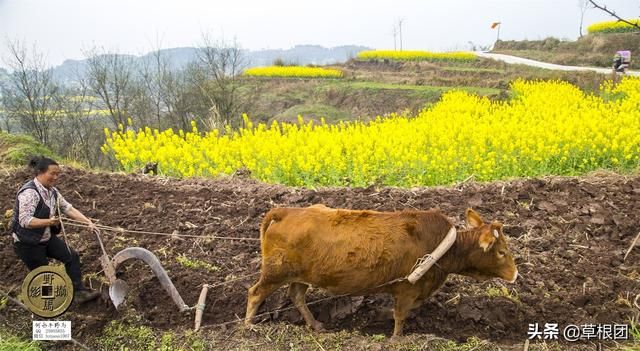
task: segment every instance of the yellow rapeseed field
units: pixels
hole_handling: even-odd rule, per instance
[[[243,74],[247,76],[264,77],[279,77],[302,78],[341,78],[343,74],[341,70],[316,67],[296,66],[269,66],[267,67],[257,67],[246,69]]]
[[[613,33],[636,32],[640,32],[640,29],[631,25],[627,23],[615,20],[616,21],[610,21],[598,22],[588,26],[587,29],[588,33]],[[640,19],[630,19],[629,22],[631,23],[640,24]]]
[[[402,51],[380,50],[372,50],[370,51],[362,51],[358,53],[357,58],[362,60],[379,59],[384,59],[406,61],[472,61],[478,58],[473,52],[439,52],[417,51]]]
[[[514,96],[510,101],[492,101],[460,91],[447,92],[438,103],[414,116],[396,115],[366,123],[345,121],[335,125],[307,123],[300,116],[298,124],[255,125],[245,116],[245,129],[199,133],[194,123],[192,131],[125,130],[124,126],[114,131],[105,130],[107,139],[102,151],[113,155],[127,172],[150,161],[157,161],[162,174],[181,177],[228,175],[243,167],[249,168],[253,177],[264,181],[299,186],[338,185],[363,186],[372,184],[409,186],[448,184],[472,177],[482,181],[526,176],[559,175],[575,175],[598,169],[625,171],[636,169],[639,163],[640,133],[640,78],[625,78],[616,87],[606,84],[599,95],[588,95],[569,83],[554,81],[517,81],[512,84]]]

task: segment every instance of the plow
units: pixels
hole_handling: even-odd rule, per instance
[[[95,229],[94,233],[100,246],[102,254],[99,260],[103,270],[109,282],[109,298],[117,310],[124,301],[129,289],[128,285],[124,280],[120,279],[116,276],[116,271],[119,266],[125,262],[131,260],[140,260],[147,264],[157,279],[161,287],[164,289],[181,312],[185,312],[193,309],[185,303],[157,256],[147,249],[140,247],[129,247],[122,250],[117,253],[111,259],[107,253],[101,238],[99,229]],[[195,328],[196,332],[200,326],[204,310],[208,285],[204,284],[203,288],[196,306]]]

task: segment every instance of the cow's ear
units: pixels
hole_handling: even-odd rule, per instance
[[[479,214],[469,207],[466,211],[466,220],[468,225],[472,228],[477,228],[483,225],[484,224]]]
[[[496,241],[498,236],[498,231],[494,229],[492,229],[482,233],[479,238],[479,245],[483,250],[485,252],[489,251]]]

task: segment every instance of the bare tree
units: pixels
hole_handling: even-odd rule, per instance
[[[585,14],[589,7],[589,3],[588,0],[579,0],[578,3],[581,13],[580,22],[579,33],[579,37],[582,38],[583,34],[583,28],[584,18]]]
[[[73,87],[65,88],[60,96],[60,101],[63,113],[65,117],[61,119],[60,128],[59,132],[60,136],[59,154],[64,155],[68,158],[87,162],[91,168],[92,167],[103,165],[103,156],[100,149],[102,143],[95,141],[104,139],[102,128],[105,124],[100,115],[96,113],[94,106],[96,105],[96,98],[92,95],[88,80],[82,73],[75,72],[76,79]]]
[[[190,122],[196,120],[195,116],[204,116],[208,110],[206,102],[200,95],[200,90],[190,85],[189,72],[189,68],[178,71],[170,71],[165,74],[160,82],[163,91],[162,98],[164,103],[167,107],[167,115],[170,125],[185,130],[190,129]]]
[[[400,51],[404,50],[403,49],[402,31],[402,25],[404,21],[405,20],[401,18],[397,20],[398,25],[399,43]]]
[[[193,65],[181,70],[173,68],[167,55],[158,49],[146,57],[141,66],[141,75],[144,88],[144,93],[154,116],[157,127],[161,129],[172,127],[187,130],[191,128],[191,121],[197,120],[195,116],[205,116],[209,114],[211,103],[206,103],[209,99],[203,97],[199,89],[191,85],[192,81],[200,82],[206,86],[207,78],[202,67],[194,69]],[[198,77],[192,80],[187,77]]]
[[[210,110],[208,118],[202,121],[206,128],[219,128],[227,124],[238,126],[242,120],[238,110],[238,78],[245,65],[243,54],[236,41],[228,42],[224,40],[213,41],[208,34],[203,34],[203,45],[198,50],[198,64],[191,67],[190,77],[192,82],[198,89],[204,98],[208,101]]]
[[[394,23],[392,30],[392,32],[394,43],[394,51],[398,50],[397,49],[397,36],[398,32],[397,28]]]
[[[52,147],[52,130],[60,114],[60,107],[58,98],[59,87],[54,81],[52,75],[45,62],[44,56],[34,46],[30,51],[22,42],[7,40],[8,55],[4,61],[11,70],[7,81],[1,88],[2,104],[5,111],[6,118],[15,121],[24,132],[32,136],[47,146]]]
[[[144,93],[147,97],[152,109],[156,128],[164,128],[163,118],[169,113],[169,106],[165,103],[166,99],[165,84],[162,83],[171,72],[168,60],[159,48],[144,58],[141,64],[141,76],[144,89]]]
[[[134,116],[135,112],[140,112],[139,97],[140,99],[141,88],[135,73],[135,62],[131,56],[114,53],[108,53],[103,49],[99,50],[95,48],[85,52],[88,66],[87,73],[89,86],[94,94],[97,95],[102,103],[101,107],[107,110],[109,118],[116,129],[120,125],[127,125],[127,118],[136,118],[136,123],[144,119],[144,116]]]
[[[640,24],[632,22],[629,21],[624,19],[617,15],[614,11],[610,10],[605,6],[601,6],[596,3],[592,0],[588,0],[594,7],[603,11],[609,14],[615,18],[619,21],[627,24],[637,28],[640,30]]]

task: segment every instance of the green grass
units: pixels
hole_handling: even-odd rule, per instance
[[[490,68],[468,67],[442,67],[441,69],[445,71],[460,72],[471,73],[476,72],[489,73],[493,73],[502,74],[506,73],[506,70],[500,69]]]
[[[159,350],[163,351],[178,350],[182,350],[201,351],[211,349],[206,343],[205,338],[189,329],[173,329],[169,331],[165,331],[157,330],[145,325],[145,323],[139,316],[130,314],[133,312],[128,312],[126,316],[120,320],[113,320],[104,328],[102,334],[95,339],[99,350],[139,350],[144,351]]]
[[[485,292],[487,296],[492,297],[503,297],[508,299],[518,304],[522,304],[517,294],[518,293],[514,294],[515,291],[511,291],[505,287],[503,286],[501,287],[491,287],[487,288]]]
[[[440,93],[451,90],[461,90],[480,95],[492,95],[500,93],[500,89],[475,87],[456,87],[440,86],[418,85],[397,84],[362,81],[360,82],[338,82],[336,85],[346,88],[357,90],[402,90],[406,91],[407,90],[422,93],[433,93],[435,92]]]
[[[51,150],[44,146],[33,138],[29,136],[20,134],[11,134],[4,132],[0,132],[0,163],[12,165],[16,166],[21,165],[26,165],[28,161],[32,156],[41,155],[58,159]]]
[[[12,351],[16,350],[29,351],[37,351],[41,350],[41,346],[39,342],[35,341],[28,341],[24,340],[17,336],[16,336],[5,330],[0,329],[0,351]]]
[[[632,344],[635,346],[634,350],[636,350],[640,349],[640,323],[637,319],[632,317],[629,321],[629,331],[630,341],[634,343]],[[630,349],[625,349],[628,350],[632,350],[632,348],[628,348]]]
[[[189,268],[198,269],[202,269],[213,272],[218,271],[219,267],[213,265],[207,262],[201,260],[188,258],[185,254],[179,254],[176,258],[177,262],[183,266]]]
[[[100,349],[109,350],[155,350],[158,348],[157,341],[157,334],[149,327],[142,325],[131,324],[131,322],[114,320],[108,324],[104,330],[103,335],[97,339]]]
[[[325,118],[327,123],[332,123],[349,118],[349,114],[333,106],[319,103],[313,103],[309,104],[304,104],[296,105],[279,114],[275,117],[278,121],[297,122],[297,116],[299,115],[303,116],[307,119],[312,118],[316,119]]]

